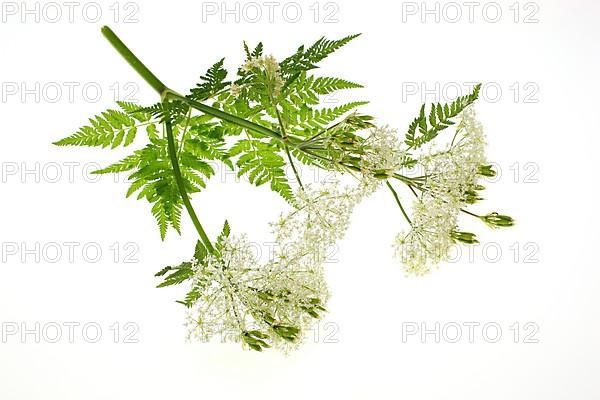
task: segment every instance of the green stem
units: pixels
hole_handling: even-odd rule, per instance
[[[105,26],[100,30],[105,37],[117,51],[142,78],[162,96],[167,88],[167,86],[158,79],[135,55],[120,39],[108,26]]]
[[[408,184],[407,185],[411,191],[414,195],[414,196],[418,198],[418,195],[415,190],[413,186],[414,185]]]
[[[388,180],[386,180],[386,184],[387,186],[391,191],[401,211],[405,218],[409,223],[412,227],[412,223],[400,201],[399,197],[397,193]]]
[[[468,211],[469,210],[463,209],[462,208],[459,210],[467,214],[480,219],[483,217],[479,215],[478,215]]]
[[[275,110],[278,122],[281,130],[283,145],[284,149],[293,171],[300,188],[304,191],[304,187],[301,180],[298,172],[293,161],[292,157],[287,144],[287,140],[288,138],[284,123],[279,110],[271,94],[271,101]]]
[[[210,253],[214,253],[214,248],[205,231],[200,223],[186,191],[178,160],[178,156],[171,124],[171,121],[165,121],[165,132],[167,137],[168,151],[173,170],[173,174],[184,205],[203,243]],[[140,76],[163,98],[168,94],[173,92],[148,69],[108,26],[104,26],[101,30],[105,37],[117,51]]]
[[[179,145],[179,149],[177,153],[178,155],[179,156],[183,150],[183,148],[186,138],[186,136],[188,132],[189,123],[191,118],[191,112],[192,110],[191,107],[187,115],[186,120],[185,126],[183,131],[182,138]]]
[[[279,109],[278,109],[276,104],[275,103],[274,107],[279,125],[281,129],[282,139],[287,139],[287,135],[283,121]]]
[[[171,123],[168,119],[164,124],[167,137],[168,151],[171,162],[176,183],[185,207],[202,241],[209,252],[214,254],[214,248],[212,244],[199,221],[199,220],[192,206],[186,191],[183,179],[177,157],[177,154],[174,137],[172,129]]]
[[[304,190],[304,187],[301,180],[298,172],[296,168],[289,150],[288,146],[284,143],[284,148],[294,174],[301,189]]]
[[[167,89],[166,96],[182,101],[191,107],[206,114],[211,115],[222,120],[235,124],[243,128],[274,138],[278,140],[282,140],[281,134],[264,126],[252,122],[212,107],[190,99]]]

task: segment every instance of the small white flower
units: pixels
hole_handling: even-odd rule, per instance
[[[266,71],[268,75],[273,76],[279,74],[280,68],[279,64],[275,58],[271,55],[269,55],[260,59],[260,63],[262,68]]]
[[[241,69],[245,72],[250,72],[252,69],[257,68],[261,68],[262,63],[262,59],[259,57],[253,57],[249,59],[241,66]]]
[[[237,98],[241,93],[243,87],[234,83],[232,83],[230,87],[230,93],[233,97]]]

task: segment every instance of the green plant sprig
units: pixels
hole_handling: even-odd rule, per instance
[[[130,184],[126,195],[149,201],[163,241],[170,227],[180,233],[181,213],[185,209],[199,236],[193,259],[201,264],[220,257],[224,242],[230,234],[227,221],[215,243],[209,238],[191,202],[191,195],[202,190],[215,172],[210,162],[217,161],[237,170],[238,177],[244,175],[256,186],[268,184],[271,190],[296,207],[296,194],[285,173],[286,165],[291,167],[300,191],[305,190],[299,171],[299,164],[382,180],[390,191],[405,220],[412,228],[414,224],[391,180],[404,184],[417,199],[432,194],[426,183],[429,176],[406,176],[400,171],[418,164],[419,153],[424,146],[432,142],[478,99],[481,85],[475,86],[472,92],[447,104],[432,104],[428,112],[424,104],[409,126],[404,139],[402,154],[393,168],[369,168],[364,162],[374,150],[363,133],[375,128],[373,117],[357,112],[367,101],[355,101],[333,107],[322,107],[323,96],[342,90],[362,88],[360,84],[339,77],[316,77],[311,74],[320,62],[359,35],[350,35],[338,40],[319,39],[309,47],[301,46],[290,56],[278,63],[270,56],[264,56],[262,42],[252,50],[244,42],[245,62],[237,71],[237,78],[228,82],[223,58],[216,62],[200,78],[200,82],[184,96],[163,83],[125,44],[110,28],[105,26],[101,33],[124,59],[158,94],[159,102],[149,106],[117,101],[120,110],[110,109],[93,118],[75,133],[54,143],[59,146],[128,147],[134,142],[141,128],[145,128],[148,138],[147,144],[119,161],[93,172],[99,174],[127,172]],[[299,328],[275,317],[268,309],[254,310],[245,304],[255,319],[269,327],[271,333],[246,328],[242,317],[233,309],[243,341],[254,351],[269,347],[270,334],[291,342],[299,340]],[[186,261],[178,266],[164,268],[155,275],[163,278],[162,287],[193,280],[195,271],[191,263]],[[479,215],[461,207],[462,212],[477,218],[492,228],[513,226],[514,222],[510,217],[496,213]],[[302,303],[302,312],[315,319],[325,310],[320,298],[311,298]],[[194,283],[182,303],[190,308],[202,293],[202,284]],[[460,196],[469,205],[479,200],[479,186],[464,188]],[[478,243],[474,234],[454,230],[451,235],[453,240],[467,244]],[[233,305],[236,296],[244,303],[243,290],[228,278],[227,293]],[[256,295],[268,306],[273,299],[287,296],[257,290]],[[490,165],[480,165],[478,175],[492,177],[495,173]],[[456,142],[460,124],[449,148],[456,147],[460,141]],[[222,275],[228,277],[227,267],[222,264]],[[244,293],[253,293],[254,288],[249,286]]]

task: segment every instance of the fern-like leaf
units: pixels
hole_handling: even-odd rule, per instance
[[[124,112],[110,109],[90,119],[90,124],[81,128],[74,134],[53,143],[58,146],[75,146],[108,147],[115,148],[120,145],[127,146],[132,143],[135,138],[137,131],[136,120]]]
[[[127,193],[127,197],[138,192],[138,199],[145,199],[152,204],[151,211],[156,220],[162,239],[165,238],[168,228],[171,227],[180,233],[180,225],[182,206],[182,202],[178,187],[172,172],[172,167],[168,157],[166,140],[161,138],[117,162],[93,172],[99,174],[131,172],[128,177],[130,184]],[[206,186],[206,179],[215,174],[212,166],[188,151],[188,147],[185,147],[179,155],[180,168],[187,193],[197,192]]]
[[[117,101],[116,103],[120,106],[122,110],[138,121],[144,123],[142,122],[147,122],[151,119],[152,115],[150,113],[144,112],[144,107],[138,105],[134,103],[129,102]]]
[[[188,280],[192,277],[194,272],[192,268],[192,264],[189,262],[184,262],[174,267],[169,266],[162,269],[162,270],[155,274],[156,277],[166,276],[163,278],[163,282],[156,286],[159,288],[176,285]]]
[[[458,98],[451,103],[443,105],[439,103],[431,105],[429,113],[425,112],[425,104],[422,105],[418,116],[411,123],[405,136],[405,142],[409,148],[416,149],[436,138],[439,133],[455,123],[452,119],[454,118],[477,99],[479,95],[481,84],[474,86],[472,93]]]
[[[292,81],[304,71],[307,71],[318,67],[315,65],[332,53],[345,45],[352,40],[361,34],[353,34],[338,40],[329,40],[323,37],[316,41],[313,45],[306,49],[301,45],[294,54],[281,62],[280,65],[282,74],[287,84]]]
[[[264,47],[262,42],[259,42],[253,51],[250,51],[248,46],[246,42],[244,41],[243,45],[244,49],[247,59],[250,59],[255,57],[259,57],[262,55],[263,49]]]
[[[191,93],[188,97],[196,101],[203,101],[214,96],[216,94],[225,88],[229,84],[225,80],[227,74],[227,70],[223,68],[224,58],[223,58],[211,66],[206,73],[206,74],[200,77],[201,81],[196,88],[191,89]]]
[[[250,182],[258,186],[269,182],[272,190],[280,194],[283,198],[289,202],[293,202],[293,193],[286,176],[284,169],[286,164],[283,158],[278,153],[279,149],[274,144],[251,139],[244,139],[237,142],[230,150],[230,156],[239,156],[236,163],[238,170],[238,176],[246,175]]]
[[[282,102],[283,114],[284,118],[287,122],[295,134],[306,137],[312,136],[316,132],[325,129],[329,125],[354,109],[369,103],[362,101],[356,101],[330,108],[313,109],[305,105],[298,107],[287,102]]]

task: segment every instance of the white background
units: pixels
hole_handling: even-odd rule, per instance
[[[403,12],[413,6],[392,1],[338,2],[336,7],[320,2],[316,23],[313,1],[298,3],[303,15],[296,24],[284,19],[281,1],[270,23],[266,6],[261,20],[254,23],[229,15],[221,22],[222,3],[214,16],[202,12],[207,2],[137,2],[137,8],[120,2],[117,24],[112,1],[98,3],[102,13],[100,22],[85,21],[80,3],[71,22],[62,2],[62,19],[52,24],[53,13],[22,18],[24,4],[16,3],[17,15],[3,14],[0,26],[1,132],[0,243],[18,245],[17,255],[3,254],[0,283],[0,321],[5,326],[63,325],[63,338],[56,344],[19,332],[0,343],[0,399],[129,399],[189,398],[306,399],[311,398],[382,399],[600,399],[599,271],[596,255],[598,237],[596,203],[598,131],[597,93],[600,89],[599,3],[591,0],[519,2],[500,1],[482,11],[487,2],[477,5],[470,23],[467,6],[459,2],[463,17],[453,24],[457,7],[438,3],[439,23],[431,13],[421,22],[422,3],[414,16]],[[327,274],[332,294],[328,314],[305,345],[287,357],[272,350],[261,354],[242,350],[236,343],[185,343],[184,308],[173,302],[186,288],[156,289],[153,274],[164,265],[188,259],[196,236],[187,219],[180,238],[171,232],[162,244],[146,203],[124,198],[127,184],[105,177],[94,183],[81,173],[86,162],[107,164],[130,151],[53,147],[50,142],[74,132],[89,117],[113,105],[115,83],[123,95],[130,92],[129,81],[140,87],[134,98],[148,105],[157,98],[99,34],[101,25],[108,23],[159,77],[176,90],[186,91],[211,64],[225,55],[230,69],[242,62],[242,39],[253,45],[260,39],[279,60],[323,35],[334,38],[361,31],[363,35],[324,63],[321,74],[334,73],[367,86],[337,99],[364,98],[372,101],[364,110],[403,132],[421,104],[423,92],[407,95],[406,87],[451,88],[470,82],[486,82],[488,90],[477,106],[488,136],[490,158],[500,166],[501,179],[487,187],[486,200],[477,211],[503,211],[517,218],[517,228],[493,232],[467,219],[465,226],[479,233],[482,245],[424,278],[406,278],[392,254],[391,242],[404,223],[390,195],[383,190],[361,204]],[[268,240],[267,222],[286,207],[275,194],[229,177],[216,180],[193,201],[212,238],[227,217],[236,232],[246,232],[258,243]],[[411,322],[431,328],[454,323],[464,327],[458,343],[415,335],[402,339],[403,326]],[[65,254],[55,263],[24,253],[38,244],[43,248],[58,243]],[[80,250],[85,243],[95,243],[104,251],[98,263],[86,262]],[[87,343],[80,330],[88,322],[103,328],[99,343]],[[495,344],[486,339],[480,328],[488,322],[502,327],[502,336]],[[97,102],[82,94],[82,86],[92,82],[103,91]],[[136,343],[123,343],[126,322],[137,324]],[[135,263],[124,263],[129,241],[139,248]],[[539,328],[533,337],[538,343],[524,343],[527,322]],[[71,263],[64,242],[79,242]],[[464,323],[478,322],[472,344]],[[67,322],[80,323],[70,344]],[[64,89],[57,101],[55,92],[40,93],[58,84]],[[22,86],[33,89],[38,82],[41,89],[22,98]],[[134,11],[138,23],[124,23],[122,18]],[[18,93],[8,96],[6,83],[18,85]],[[70,100],[66,82],[79,83]],[[335,10],[336,23],[324,23],[325,16]],[[76,163],[71,183],[66,163]],[[510,327],[519,322],[518,344]],[[503,11],[499,22],[492,23],[497,7]],[[114,339],[114,323],[120,323],[118,343]],[[246,8],[247,17],[254,18],[254,9]],[[114,242],[121,250],[115,261]],[[57,165],[62,176],[54,183]],[[424,100],[436,101],[434,92]]]

